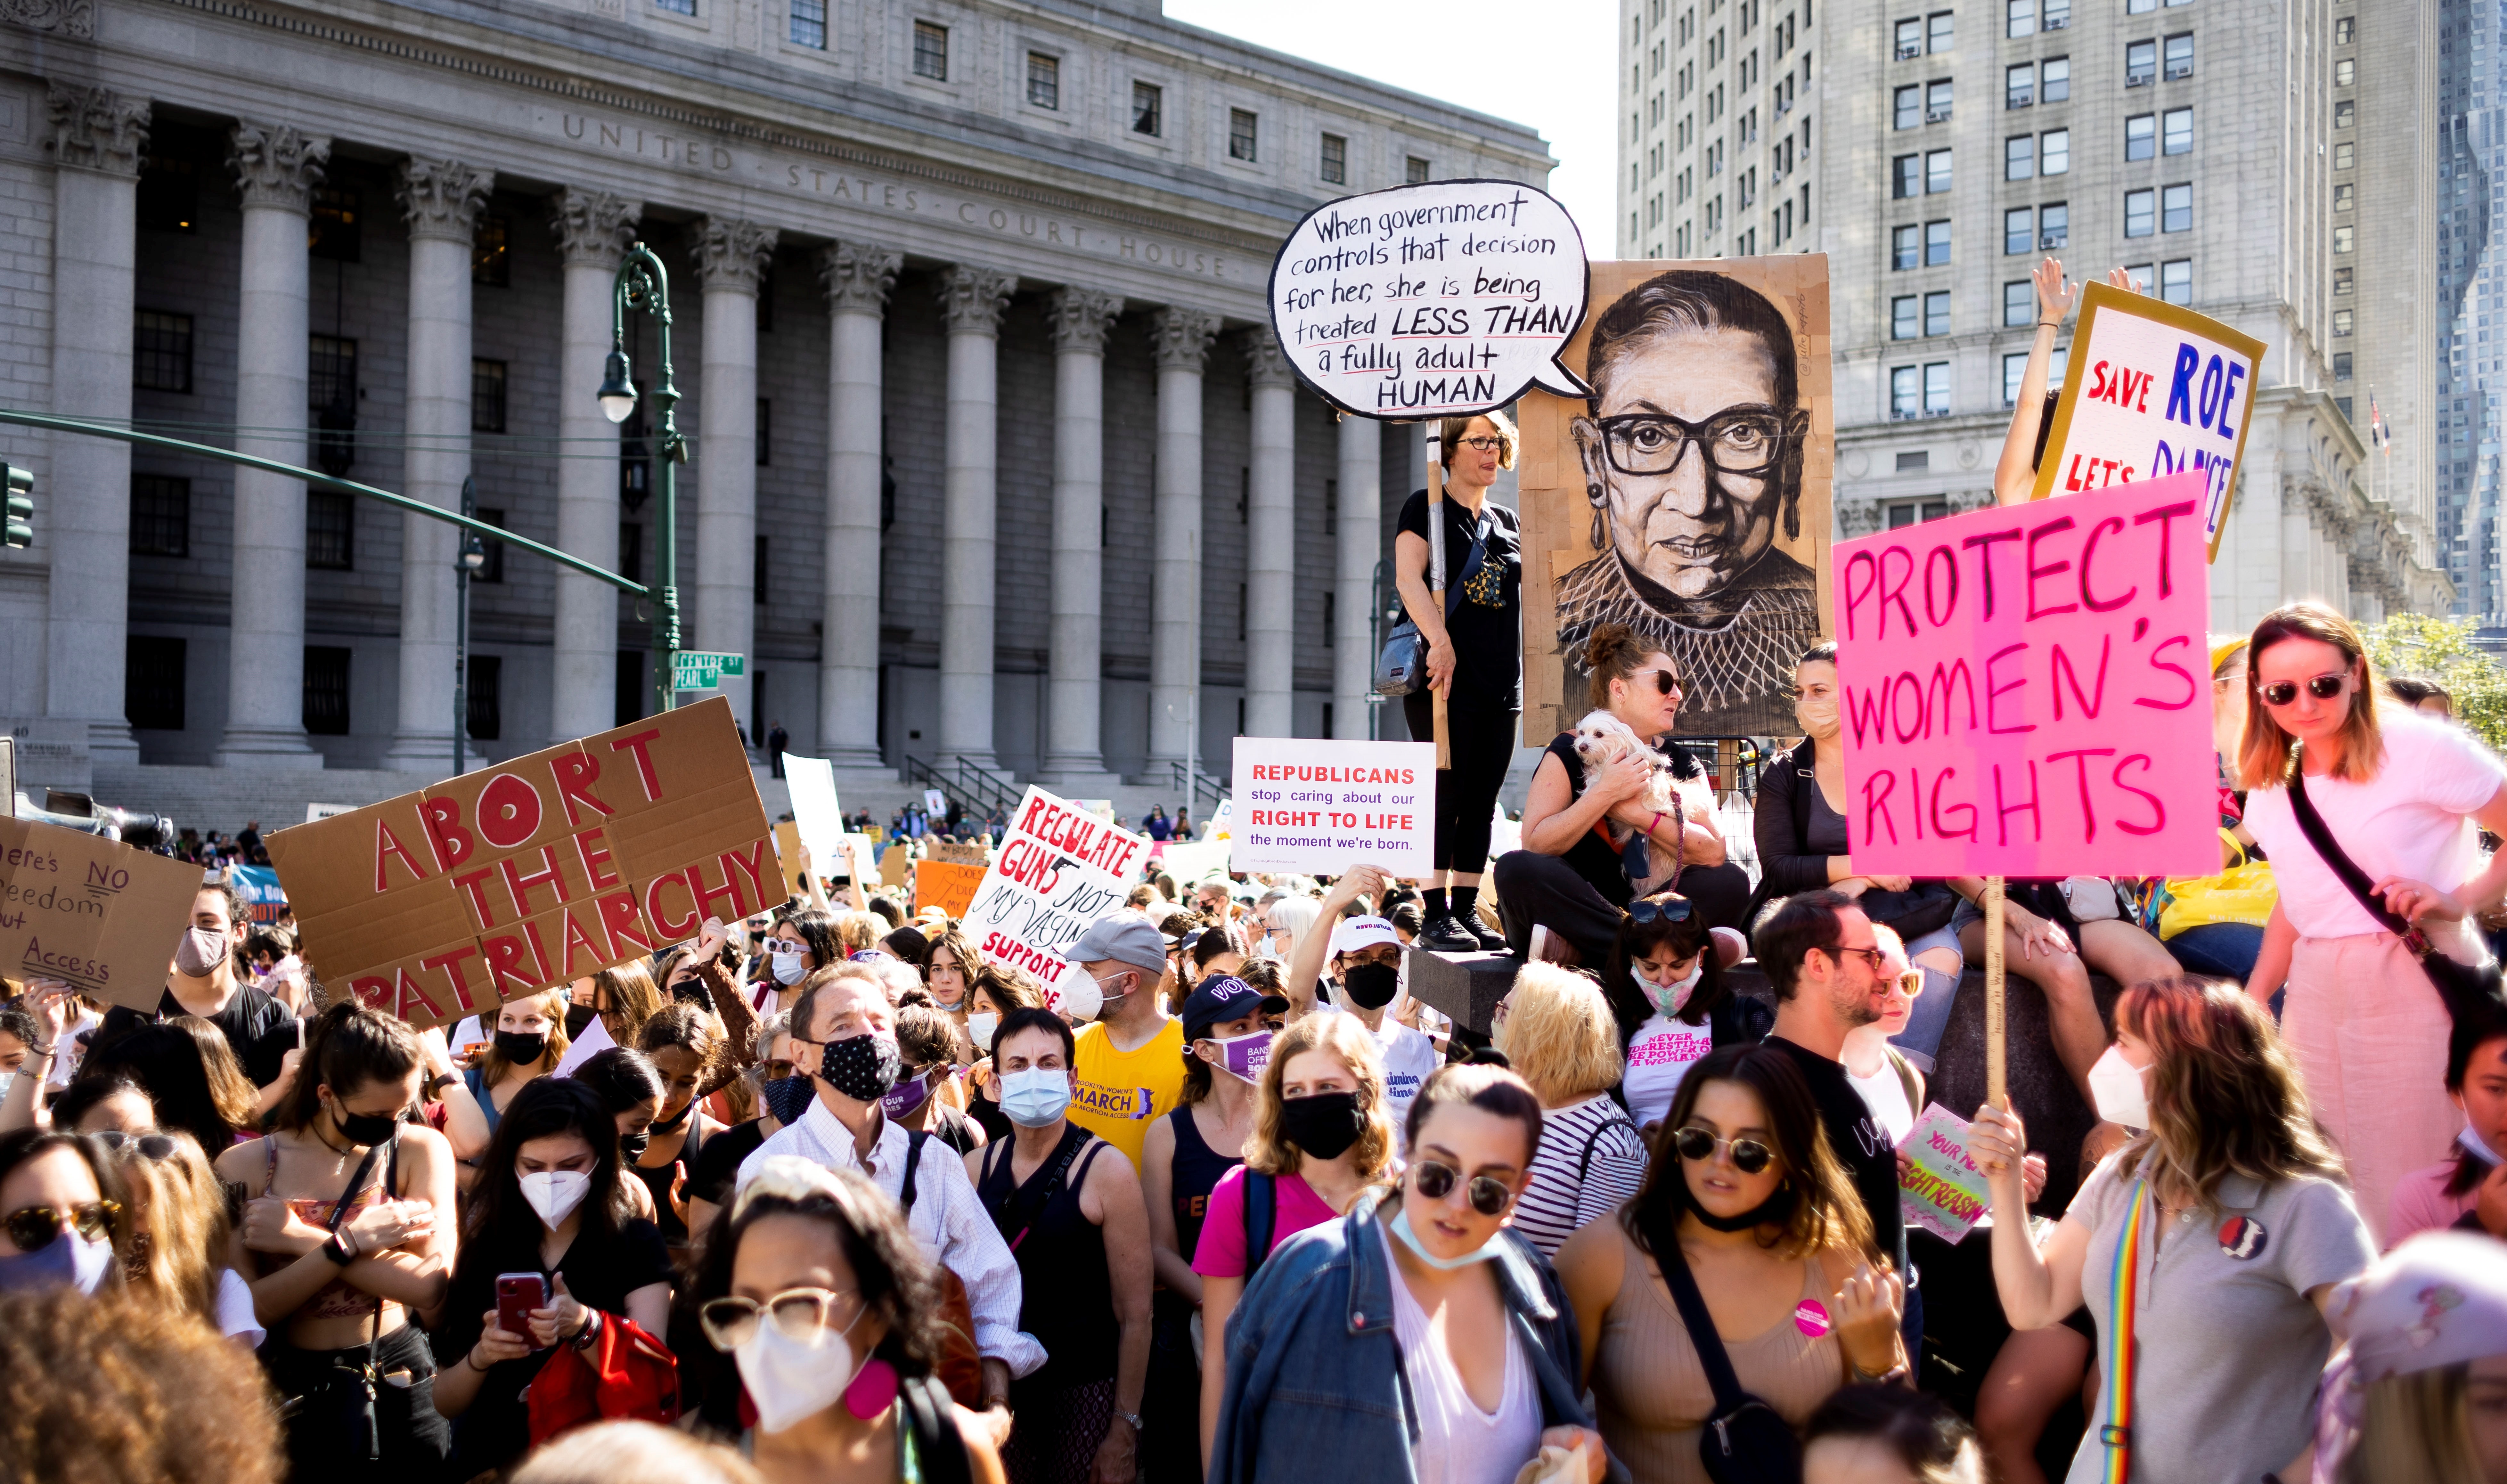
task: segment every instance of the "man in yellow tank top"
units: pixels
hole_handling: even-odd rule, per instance
[[[1138,1170],[1150,1122],[1178,1106],[1184,1078],[1184,1044],[1181,1023],[1167,1016],[1156,993],[1168,963],[1166,942],[1144,916],[1124,911],[1097,923],[1065,953],[1102,993],[1103,1006],[1077,1035],[1075,1065],[1078,1085],[1068,1117],[1122,1151]],[[1077,997],[1085,1007],[1084,986]]]

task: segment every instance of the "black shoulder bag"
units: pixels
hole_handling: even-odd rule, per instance
[[[1276,1225],[1277,1204],[1276,1177],[1248,1168],[1243,1184],[1244,1203],[1243,1212],[1246,1244],[1244,1281],[1250,1284],[1254,1273],[1266,1259],[1272,1246]]]
[[[2361,905],[2413,953],[2454,1022],[2460,1024],[2470,1015],[2495,1012],[2502,1002],[2502,971],[2495,959],[2476,966],[2462,965],[2429,943],[2424,933],[2387,907],[2373,891],[2373,883],[2337,844],[2307,794],[2303,769],[2294,775],[2288,786],[2294,816],[2312,847]]]
[[[1405,614],[1387,634],[1374,670],[1373,689],[1376,694],[1400,698],[1417,692],[1427,684],[1427,646],[1414,621]],[[1484,508],[1467,561],[1463,579],[1445,590],[1445,611],[1449,620],[1459,601],[1464,585],[1476,574],[1485,561],[1485,542],[1492,518]]]
[[[1699,1451],[1707,1475],[1717,1484],[1801,1484],[1801,1446],[1790,1424],[1768,1403],[1742,1389],[1679,1246],[1671,1222],[1653,1213],[1642,1220],[1644,1234],[1710,1382],[1716,1404],[1699,1437]]]

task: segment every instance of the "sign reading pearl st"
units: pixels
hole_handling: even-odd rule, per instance
[[[673,656],[673,686],[680,691],[717,690],[723,677],[740,678],[745,677],[745,656],[736,652],[678,651]]]

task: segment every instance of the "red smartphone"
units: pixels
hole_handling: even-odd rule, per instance
[[[498,1327],[527,1341],[530,1339],[529,1318],[531,1311],[547,1307],[546,1282],[538,1272],[499,1274],[495,1284],[497,1321]]]

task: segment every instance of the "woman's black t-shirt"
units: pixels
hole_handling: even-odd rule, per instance
[[[1633,889],[1619,852],[1611,847],[1596,826],[1568,848],[1561,858],[1612,905],[1624,909],[1632,898]],[[1544,750],[1562,763],[1571,790],[1571,800],[1584,791],[1586,781],[1582,759],[1574,749],[1575,733],[1560,733]],[[1702,765],[1681,745],[1669,744],[1660,749],[1667,761],[1669,774],[1676,781],[1688,782],[1703,775]]]
[[[1489,500],[1482,503],[1487,532],[1481,569],[1470,573],[1472,546],[1483,523],[1459,501],[1447,497],[1439,503],[1445,518],[1446,628],[1456,651],[1456,675],[1449,705],[1471,704],[1506,710],[1520,710],[1521,631],[1521,546],[1516,514]],[[1396,529],[1428,541],[1427,492],[1415,491],[1400,510]]]
[[[717,1132],[706,1140],[701,1155],[690,1165],[685,1196],[692,1202],[701,1200],[718,1207],[728,1204],[741,1164],[761,1145],[767,1136],[761,1119],[752,1119]]]

